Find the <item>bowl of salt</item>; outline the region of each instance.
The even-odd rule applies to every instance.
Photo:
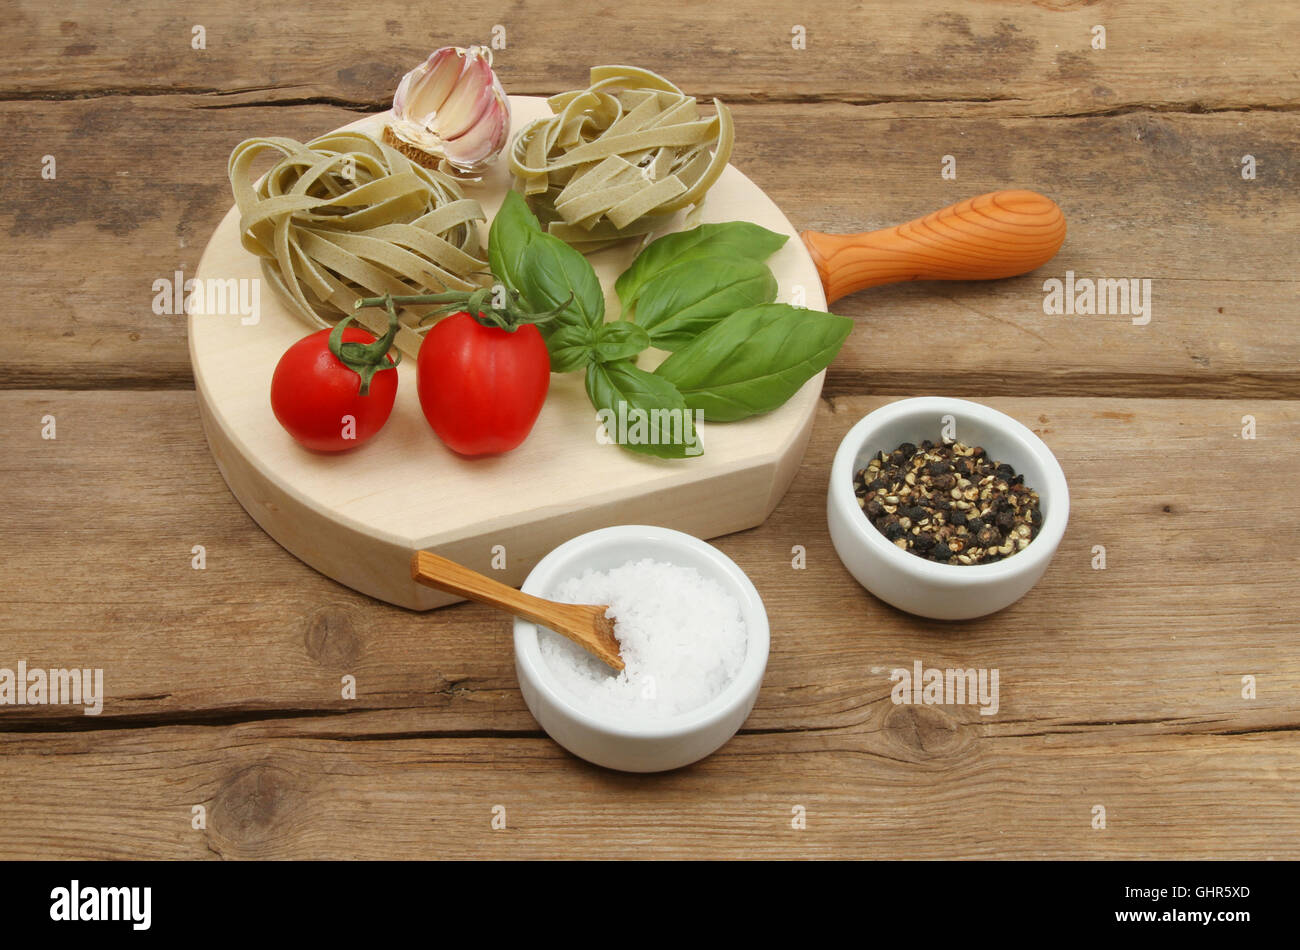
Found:
[[[628,772],[655,772],[679,768],[710,755],[735,735],[755,705],[771,645],[767,617],[759,594],[743,571],[721,551],[690,535],[666,528],[634,525],[604,528],[578,536],[554,549],[536,565],[521,587],[524,592],[562,602],[609,605],[625,669],[617,672],[563,636],[532,622],[517,618],[514,623],[516,669],[523,697],[532,715],[553,740],[574,754],[600,766]]]

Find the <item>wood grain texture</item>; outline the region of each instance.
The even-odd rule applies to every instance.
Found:
[[[0,852],[7,856],[127,858],[551,858],[955,858],[1296,858],[1300,825],[1294,794],[1300,763],[1292,734],[1273,733],[1245,736],[1039,735],[993,738],[929,712],[917,715],[884,701],[863,725],[814,733],[740,735],[711,758],[683,770],[646,778],[588,767],[545,738],[424,735],[352,732],[330,719],[303,719],[212,728],[189,726],[45,735],[0,735]],[[806,809],[807,830],[791,830],[792,807]],[[1107,828],[1091,829],[1092,808],[1106,807]],[[206,829],[192,829],[193,806],[205,807]],[[495,806],[504,807],[505,829],[491,829]]]
[[[1022,189],[996,191],[969,198],[905,223],[875,231],[836,235],[806,230],[801,234],[813,257],[830,304],[847,295],[881,285],[911,281],[991,280],[1023,275],[1048,263],[1058,252],[1066,236],[1066,222],[1058,206],[1046,196]]]
[[[736,164],[779,204],[797,228],[847,232],[889,227],[974,194],[1012,186],[1032,187],[1060,203],[1070,228],[1066,244],[1054,260],[1033,275],[1001,281],[877,287],[842,299],[834,309],[861,322],[827,377],[829,393],[1012,395],[1040,392],[1045,380],[1054,395],[1300,396],[1300,321],[1279,318],[1295,305],[1294,262],[1300,254],[1299,129],[1291,116],[1267,113],[1208,115],[1134,114],[1063,120],[874,118],[872,109],[832,104],[738,106]],[[336,127],[356,114],[325,106],[212,110],[197,96],[158,96],[52,103],[0,103],[0,117],[15,133],[0,140],[0,161],[26,172],[12,179],[0,217],[12,239],[0,245],[0,259],[22,304],[0,314],[10,345],[0,357],[0,387],[153,388],[191,385],[183,316],[153,313],[153,281],[193,276],[203,244],[231,203],[224,167],[231,148],[246,135],[274,132],[304,138]],[[1129,315],[1066,316],[1043,313],[1045,278],[1150,278],[1151,323],[1135,327]],[[790,141],[818,141],[819,171],[810,181],[806,161],[792,161]],[[59,179],[44,182],[38,175],[42,154],[56,155]],[[1238,159],[1249,152],[1259,160],[1257,180],[1242,180]],[[940,179],[941,157],[956,153],[958,180]],[[139,128],[168,129],[166,138],[140,136]]]
[[[1293,556],[1279,556],[1277,538],[1300,536],[1300,511],[1281,503],[1266,470],[1300,463],[1300,404],[1264,401],[992,399],[989,403],[1032,426],[1058,454],[1072,487],[1073,519],[1052,567],[1030,595],[1003,613],[961,625],[919,620],[877,602],[854,583],[831,550],[824,519],[825,473],[840,437],[881,398],[853,397],[824,402],[795,485],[765,525],[716,542],[752,576],[769,610],[774,635],[768,673],[748,731],[792,732],[861,726],[889,694],[888,670],[921,659],[928,665],[999,667],[1003,708],[983,728],[992,734],[1096,732],[1165,735],[1292,729],[1300,725]],[[226,491],[201,438],[191,393],[8,393],[0,397],[6,453],[0,471],[11,488],[12,516],[3,544],[25,558],[4,558],[0,643],[32,667],[103,666],[110,701],[94,721],[67,707],[0,707],[0,729],[107,728],[174,721],[219,722],[368,710],[401,712],[409,728],[432,733],[537,733],[519,695],[509,655],[509,619],[481,605],[460,605],[422,615],[375,603],[323,578],[286,554],[258,530]],[[58,419],[58,440],[40,440],[40,418],[48,412]],[[1259,698],[1241,701],[1241,676],[1259,676]],[[343,674],[358,678],[357,701],[340,698]],[[1245,414],[1256,418],[1257,440],[1236,438]],[[1107,570],[1091,569],[1094,545],[1106,546]],[[194,544],[206,547],[207,569],[190,567]],[[973,725],[988,719],[963,706],[951,714]],[[792,569],[795,544],[805,548],[807,569]]]
[[[1300,81],[1282,37],[1300,29],[1300,9],[1268,0],[1242,0],[1227,11],[1213,0],[1152,0],[1138,4],[1099,4],[1065,0],[974,2],[911,0],[904,8],[880,0],[852,5],[782,0],[748,4],[671,2],[591,7],[576,30],[574,5],[563,0],[463,2],[450,30],[416,0],[381,0],[361,5],[333,0],[307,7],[264,0],[190,7],[142,2],[124,17],[94,0],[49,4],[18,2],[9,23],[10,55],[0,67],[0,91],[9,96],[64,96],[211,91],[231,102],[330,99],[377,108],[388,101],[400,76],[438,46],[490,42],[494,25],[505,28],[506,48],[495,56],[503,81],[514,94],[539,93],[585,85],[587,65],[630,62],[660,71],[694,94],[758,100],[839,98],[857,102],[932,102],[948,114],[964,113],[972,106],[1035,114],[1111,111],[1136,105],[1180,108],[1293,107],[1300,96]],[[1092,49],[1092,26],[1106,26],[1106,50]],[[194,26],[205,28],[206,50],[192,49]],[[794,26],[805,27],[805,50],[792,44]]]
[[[314,4],[20,3],[6,5],[7,58],[0,65],[0,159],[11,172],[0,208],[0,263],[11,284],[0,373],[0,469],[9,497],[0,543],[0,666],[103,667],[108,698],[97,718],[66,707],[0,707],[0,857],[873,857],[1300,858],[1300,671],[1295,546],[1300,520],[1284,480],[1300,456],[1300,333],[1293,268],[1300,251],[1300,80],[1286,39],[1300,26],[1300,7],[1266,0],[1118,2],[923,0],[907,4],[671,4],[672,29],[651,29],[665,5],[625,5],[567,28],[557,0],[460,4],[461,34],[441,35],[415,0]],[[761,696],[742,733],[709,759],[665,776],[628,776],[589,767],[544,737],[522,703],[509,654],[509,619],[470,603],[420,615],[365,599],[315,573],[270,541],[229,494],[202,440],[182,317],[152,312],[153,280],[192,275],[204,242],[230,203],[225,158],[240,139],[267,132],[305,138],[385,107],[398,76],[439,44],[487,39],[496,23],[508,31],[497,65],[512,93],[546,93],[583,83],[587,64],[624,61],[659,69],[693,94],[726,97],[737,115],[736,163],[802,228],[843,232],[882,229],[983,191],[1032,187],[1060,203],[1070,230],[1060,255],[1037,273],[996,283],[877,287],[838,302],[860,324],[831,371],[809,449],[790,491],[765,524],[716,542],[752,576],[770,612],[773,646]],[[956,625],[918,620],[877,602],[854,584],[833,554],[824,524],[825,475],[837,440],[862,414],[892,396],[937,392],[976,398],[1022,419],[1058,453],[1072,487],[1072,522],[1050,571],[1025,599],[993,617]],[[1000,710],[892,704],[888,671],[913,663],[1000,669]],[[1152,279],[1152,321],[1044,314],[1044,279],[1077,276]],[[792,806],[807,808],[807,831],[790,830]],[[1107,49],[1090,49],[1093,25],[1107,26]],[[43,156],[56,156],[58,179],[40,179]],[[57,440],[40,439],[44,415],[57,417]],[[190,49],[193,25],[206,27],[207,50]],[[806,26],[808,49],[791,49],[793,25]],[[356,676],[357,699],[341,698],[342,676]],[[940,178],[943,155],[955,157],[957,180]],[[206,806],[207,829],[191,828],[193,805]],[[1257,179],[1241,178],[1242,156],[1256,157]],[[1106,830],[1091,828],[1093,806],[1107,808]],[[506,830],[489,826],[496,804],[506,807]],[[192,570],[193,546],[205,546],[206,570]],[[1244,676],[1257,677],[1257,698],[1242,698]],[[1240,438],[1248,414],[1259,437]]]

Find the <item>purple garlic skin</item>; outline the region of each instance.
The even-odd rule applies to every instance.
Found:
[[[493,162],[505,147],[510,129],[509,99],[491,67],[492,52],[484,46],[472,46],[468,48],[445,47],[436,51],[423,63],[404,75],[395,92],[389,130],[398,140],[435,160],[442,160],[458,171],[470,174],[477,173]]]

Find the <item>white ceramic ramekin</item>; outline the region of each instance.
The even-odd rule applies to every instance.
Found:
[[[712,546],[686,533],[654,526],[614,526],[580,535],[554,549],[535,566],[520,589],[541,597],[550,597],[561,582],[589,568],[603,572],[646,557],[693,569],[721,584],[739,602],[747,631],[747,653],[737,676],[715,699],[688,713],[651,723],[598,714],[583,707],[580,699],[555,680],[541,654],[536,624],[516,617],[514,628],[516,670],[524,701],[539,724],[558,744],[591,763],[628,772],[657,772],[681,767],[715,752],[737,732],[755,704],[768,659],[770,636],[766,612],[755,586],[733,561]]]
[[[1069,513],[1069,494],[1063,471],[1051,451],[1032,431],[1011,417],[975,402],[945,397],[917,397],[888,404],[862,418],[844,437],[833,461],[828,492],[828,524],[833,545],[848,571],[875,596],[905,611],[925,617],[947,620],[969,619],[998,611],[1024,596],[1043,575],[1065,531]],[[854,476],[878,450],[889,453],[905,442],[939,441],[944,427],[951,420],[955,440],[984,448],[993,460],[1011,465],[1029,487],[1038,491],[1044,522],[1037,536],[1025,549],[992,564],[962,565],[933,562],[898,548],[872,525],[859,506],[853,487]]]

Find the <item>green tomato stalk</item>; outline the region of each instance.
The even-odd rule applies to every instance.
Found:
[[[399,328],[397,313],[393,305],[394,298],[387,295],[382,298],[373,298],[374,304],[386,306],[389,316],[389,327],[383,336],[368,344],[353,341],[343,342],[343,335],[346,327],[355,320],[355,316],[348,316],[336,324],[329,337],[328,348],[340,362],[357,373],[361,378],[359,395],[367,397],[372,378],[376,372],[395,368],[401,357],[400,351],[395,352],[391,361],[388,356]]]
[[[545,323],[555,318],[569,305],[573,294],[554,310],[540,314],[527,311],[520,306],[521,298],[519,292],[498,287],[482,287],[470,292],[456,291],[417,295],[386,296],[358,300],[354,307],[388,306],[391,319],[395,319],[393,305],[441,305],[423,317],[421,321],[452,312],[468,312],[479,324],[512,332],[524,325]],[[504,303],[498,307],[493,303],[499,291],[504,294]]]

